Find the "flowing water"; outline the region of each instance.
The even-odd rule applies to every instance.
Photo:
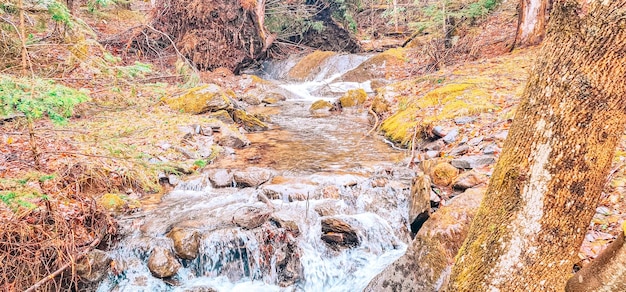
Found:
[[[208,173],[180,184],[156,206],[121,219],[123,238],[110,252],[116,266],[99,287],[99,291],[361,291],[372,278],[405,252],[407,239],[407,197],[414,172],[400,164],[406,153],[393,149],[379,136],[366,137],[370,127],[365,110],[353,110],[321,117],[312,116],[307,109],[315,99],[331,99],[350,88],[362,88],[370,92],[369,83],[334,82],[337,77],[362,63],[368,56],[338,55],[321,65],[319,72],[306,82],[292,83],[281,81],[285,73],[296,61],[289,60],[268,65],[264,78],[272,79],[283,88],[291,92],[290,98],[278,107],[260,107],[255,110],[271,113],[272,128],[268,131],[249,134],[252,146],[211,167],[233,171],[245,171],[258,176],[259,169],[245,170],[252,163],[272,172],[273,179],[257,188],[234,186],[216,189],[210,181]],[[155,248],[173,249],[172,241],[165,235],[173,229],[192,230],[198,234],[199,255],[191,260],[177,258],[182,266],[174,276],[163,280],[152,275],[146,263]],[[348,223],[357,240],[354,245],[336,245],[323,240],[323,222],[330,218]],[[236,223],[238,217],[250,215],[241,210],[269,213],[270,219],[261,225],[247,228]]]

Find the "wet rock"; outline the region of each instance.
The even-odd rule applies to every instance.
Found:
[[[432,181],[435,185],[442,186],[448,186],[454,179],[458,175],[459,171],[458,169],[449,163],[445,162],[442,162],[435,165],[429,172]]]
[[[209,286],[199,286],[195,287],[189,288],[182,290],[184,292],[219,292],[219,290]]]
[[[208,84],[206,85],[191,89],[178,97],[165,99],[165,103],[173,109],[187,113],[196,114],[207,112],[213,112],[234,107],[231,98],[236,97],[232,91],[223,89],[217,85],[213,84]]]
[[[155,247],[152,251],[148,259],[148,267],[151,273],[156,277],[161,278],[165,278],[173,276],[177,273],[181,266],[171,250],[161,247]]]
[[[243,148],[249,145],[250,143],[246,136],[237,130],[234,130],[228,127],[221,127],[221,134],[217,141],[219,145],[227,147],[239,148]]]
[[[233,221],[236,225],[245,229],[252,229],[256,228],[260,226],[264,223],[268,221],[273,211],[267,208],[256,207],[252,206],[245,206],[237,209],[233,215]]]
[[[423,223],[427,220],[431,213],[431,205],[430,201],[431,189],[431,178],[422,173],[416,176],[413,180],[410,195],[409,218],[409,224],[411,228],[411,232],[415,234],[422,227]]]
[[[467,145],[462,145],[451,150],[449,153],[450,156],[457,157],[462,155],[466,153],[470,150],[470,147]]]
[[[270,220],[276,224],[278,228],[283,228],[293,233],[294,236],[298,236],[300,233],[300,229],[296,221],[291,219],[284,215],[279,213],[276,213],[271,216]]]
[[[76,271],[82,281],[93,283],[102,280],[107,273],[111,263],[112,259],[103,251],[96,249],[94,249],[76,263]]]
[[[354,89],[352,90],[348,90],[343,96],[339,98],[339,103],[341,104],[342,108],[345,108],[357,106],[363,104],[367,98],[367,93],[362,89]]]
[[[219,188],[228,187],[232,186],[233,182],[233,175],[229,170],[225,169],[212,169],[208,171],[208,177],[213,186]]]
[[[168,181],[170,185],[175,186],[179,184],[180,183],[180,179],[177,175],[171,174],[170,173],[167,177]]]
[[[454,120],[457,125],[462,125],[466,124],[471,123],[476,119],[473,117],[457,117],[459,118],[455,118]]]
[[[357,230],[353,228],[350,224],[343,219],[338,217],[327,217],[322,219],[321,223],[322,233],[321,239],[332,246],[351,247],[355,247],[361,243],[357,234]]]
[[[373,178],[371,182],[371,186],[374,187],[383,187],[388,184],[388,179],[386,178],[380,177],[382,178]]]
[[[464,193],[452,199],[449,205],[443,206],[426,221],[409,247],[406,253],[373,279],[364,291],[440,291],[447,281],[451,270],[451,266],[458,251],[468,233],[471,222],[482,200],[485,189],[469,189]]]
[[[220,110],[209,114],[209,117],[216,119],[223,122],[227,124],[233,124],[234,122],[233,118],[230,115],[226,110]]]
[[[458,139],[459,131],[458,129],[453,129],[449,131],[443,138],[444,143],[448,144],[452,144],[453,143]]]
[[[313,114],[318,114],[327,113],[334,107],[332,103],[328,101],[324,100],[317,100],[310,106],[309,111]]]
[[[298,183],[292,184],[267,184],[262,187],[264,194],[268,196],[268,198],[274,199],[278,199],[291,202],[296,201],[301,201],[309,199],[313,199],[312,198],[316,191],[316,186],[310,184]]]
[[[235,171],[233,174],[233,178],[237,186],[242,187],[256,187],[268,181],[272,178],[273,174],[271,170],[263,168],[254,167],[250,167],[245,170],[241,171]]]
[[[330,186],[326,186],[321,190],[323,199],[339,199],[340,197],[340,191],[338,187],[333,185],[328,185]]]
[[[488,155],[480,155],[478,156],[467,156],[454,159],[450,162],[454,167],[461,169],[471,169],[486,165],[494,164],[496,160],[494,156]]]
[[[343,202],[336,200],[330,200],[332,201],[328,201],[321,203],[317,204],[314,208],[315,212],[320,216],[332,216],[341,214],[345,214],[346,210],[346,206]]]
[[[471,188],[482,184],[486,184],[488,182],[488,178],[486,176],[479,173],[475,171],[471,170],[463,173],[458,176],[453,183],[453,188],[463,190]]]
[[[173,228],[167,235],[173,242],[174,246],[174,250],[177,256],[183,259],[191,260],[196,258],[198,254],[199,248],[199,243],[198,232],[194,230],[179,228]]]
[[[268,129],[268,126],[257,118],[249,114],[244,111],[236,108],[233,112],[233,119],[238,123],[242,125],[244,129],[251,132],[258,131],[263,131]]]

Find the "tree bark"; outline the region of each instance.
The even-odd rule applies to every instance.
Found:
[[[567,279],[571,276],[574,260],[599,200],[614,154],[616,146],[623,133],[626,117],[626,0],[595,2],[586,16],[579,15],[580,9],[574,0],[555,2],[546,39],[525,90],[500,158],[492,176],[487,194],[473,223],[468,236],[457,256],[447,291],[563,291]]]
[[[515,41],[515,46],[523,46],[539,44],[544,38],[551,8],[553,0],[520,0],[518,16],[518,24]]]

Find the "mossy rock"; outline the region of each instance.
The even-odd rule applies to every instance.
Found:
[[[240,109],[235,109],[233,112],[233,118],[235,122],[239,123],[243,126],[245,130],[250,131],[260,131],[267,130],[268,126],[263,122],[254,116],[249,114],[244,111]]]
[[[303,81],[311,79],[316,74],[321,70],[320,64],[321,64],[328,58],[337,54],[336,52],[324,51],[314,51],[300,60],[287,74],[287,78],[298,81]]]
[[[457,168],[446,162],[442,162],[435,165],[431,170],[429,174],[434,184],[440,186],[447,186],[451,184],[454,179],[458,176],[459,172]]]
[[[223,122],[227,124],[232,124],[235,122],[228,112],[225,110],[220,110],[209,114],[209,117],[216,119]]]
[[[407,50],[403,48],[393,48],[378,54],[372,57],[364,62],[356,68],[345,73],[341,78],[342,80],[352,82],[365,82],[374,79],[384,79],[393,77],[395,72],[394,67],[402,65],[408,61]]]
[[[231,100],[236,95],[230,90],[225,90],[214,84],[209,84],[191,89],[179,96],[174,98],[167,98],[164,100],[166,104],[172,108],[172,109],[187,113],[195,114],[199,114],[207,112],[212,112],[232,108],[233,104]]]
[[[405,97],[399,101],[401,109],[381,123],[381,128],[385,133],[387,137],[394,141],[407,145],[412,138],[413,132],[417,125],[418,131],[424,133],[430,126],[447,120],[451,120],[457,117],[470,116],[498,109],[491,101],[491,95],[479,85],[488,83],[489,81],[485,79],[468,79],[461,82],[450,83],[435,89],[418,98],[411,98]]]
[[[351,90],[348,90],[343,96],[339,98],[339,101],[342,107],[345,108],[357,106],[363,104],[367,98],[367,93],[362,89],[355,89]]]
[[[333,108],[333,104],[328,101],[324,100],[317,100],[310,106],[309,110],[312,112],[320,110],[330,110]]]
[[[106,209],[112,211],[121,211],[125,209],[128,205],[127,203],[120,195],[111,193],[108,193],[99,198],[98,203]]]

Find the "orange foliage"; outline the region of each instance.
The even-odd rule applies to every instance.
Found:
[[[242,8],[246,10],[251,11],[255,8],[256,4],[256,0],[240,0],[240,4]]]

